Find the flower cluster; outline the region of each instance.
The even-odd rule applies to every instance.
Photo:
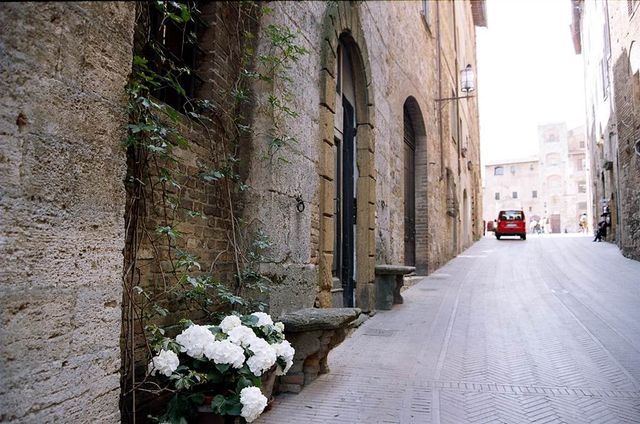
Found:
[[[168,377],[172,375],[174,371],[178,368],[179,364],[179,359],[177,355],[173,351],[161,350],[159,354],[153,358],[149,365],[149,371],[151,375],[155,375],[156,373],[160,373]]]
[[[173,339],[167,338],[162,341],[163,348],[149,362],[149,374],[166,376],[174,387],[179,402],[181,394],[186,395],[181,399],[187,403],[204,397],[193,394],[216,395],[210,406],[213,411],[221,415],[240,415],[250,422],[256,419],[263,411],[268,401],[260,390],[261,378],[267,372],[274,372],[278,375],[284,375],[292,365],[295,351],[288,341],[283,337],[284,325],[279,322],[275,323],[267,313],[257,312],[246,316],[228,315],[217,325],[197,325],[192,323]],[[165,417],[173,418],[173,413],[169,410]]]

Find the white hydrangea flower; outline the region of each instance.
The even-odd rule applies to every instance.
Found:
[[[151,375],[155,375],[158,372],[168,377],[178,368],[179,364],[179,358],[173,351],[161,350],[157,356],[153,357],[151,361],[148,366],[149,372]]]
[[[284,331],[285,326],[284,325],[282,322],[276,322],[274,325],[275,328],[278,332],[283,333]]]
[[[234,315],[229,315],[223,319],[219,326],[223,332],[228,334],[230,330],[241,325],[242,325],[241,322],[240,318]]]
[[[244,347],[248,347],[253,340],[258,338],[257,337],[252,329],[243,325],[235,327],[228,332],[228,340],[237,345]]]
[[[254,354],[247,359],[247,364],[252,373],[257,376],[261,376],[263,372],[267,371],[274,365],[277,359],[276,352],[264,339],[258,338],[257,337],[249,344],[249,350]]]
[[[260,389],[256,387],[246,387],[240,391],[240,401],[242,404],[241,416],[245,418],[248,423],[254,421],[264,410],[267,404],[267,398],[262,393]]]
[[[217,341],[205,346],[204,355],[209,359],[213,361],[217,364],[228,364],[237,369],[243,366],[245,358],[243,348],[234,344],[227,340]]]
[[[261,327],[267,325],[272,325],[274,324],[272,318],[267,314],[263,312],[255,312],[250,315],[257,317],[258,321],[257,326]]]
[[[276,371],[276,375],[285,375],[291,367],[293,363],[293,358],[295,354],[295,350],[288,341],[284,340],[283,342],[271,345],[275,351],[278,358],[282,358],[286,363],[285,369],[281,369],[279,364]]]
[[[176,337],[176,342],[182,346],[181,351],[194,358],[201,358],[204,353],[205,347],[215,342],[215,336],[209,331],[208,327],[199,325],[191,325],[190,327],[184,330],[181,334]]]

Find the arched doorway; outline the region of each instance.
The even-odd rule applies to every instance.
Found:
[[[403,109],[404,130],[403,135],[404,189],[404,261],[405,265],[415,266],[416,261],[416,233],[415,218],[416,214],[415,207],[415,158],[416,140],[413,123],[405,102]]]
[[[317,218],[319,225],[318,249],[319,285],[318,302],[320,307],[343,306],[357,306],[364,310],[371,310],[375,302],[375,166],[373,128],[373,106],[370,100],[373,92],[367,51],[356,2],[328,2],[323,25],[323,41],[320,64],[320,135],[321,139],[318,170],[320,178]]]
[[[422,113],[417,100],[412,96],[408,96],[403,105],[403,139],[401,145],[403,149],[404,189],[404,261],[406,265],[416,266],[416,273],[426,275],[428,260],[428,197],[426,131]]]

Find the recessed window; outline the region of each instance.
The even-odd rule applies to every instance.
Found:
[[[501,193],[497,192],[495,194],[495,200],[500,200],[500,194]]]
[[[515,174],[516,172],[516,168],[515,166],[511,166],[510,169],[511,174]]]
[[[537,198],[538,196],[537,190],[533,190],[532,193],[532,198]]]
[[[587,191],[586,181],[579,181],[577,185],[578,191],[578,193],[586,193]]]
[[[557,134],[553,132],[550,132],[545,135],[545,142],[550,142],[548,143],[554,142],[558,142],[559,140],[559,138]]]
[[[422,9],[421,14],[424,22],[428,29],[430,30],[431,24],[431,9],[430,11],[431,6],[430,4],[431,0],[422,0]]]
[[[560,155],[557,153],[551,153],[546,156],[546,157],[545,161],[547,166],[558,166],[560,163]]]
[[[143,48],[142,55],[149,59],[148,66],[153,70],[164,77],[173,80],[175,84],[166,83],[154,91],[153,95],[174,108],[181,111],[185,108],[188,97],[193,97],[198,85],[204,81],[195,73],[199,51],[197,44],[197,34],[205,27],[197,14],[197,2],[190,1],[187,6],[171,2],[149,2],[147,28],[141,28],[141,31],[148,31],[149,40]],[[191,13],[191,17],[186,24],[177,22],[173,17],[182,13]]]
[[[500,166],[498,166],[494,168],[494,175],[503,175],[504,173],[504,168]]]
[[[518,197],[518,193],[514,191],[513,193],[512,191],[512,197],[513,199],[517,199]]]

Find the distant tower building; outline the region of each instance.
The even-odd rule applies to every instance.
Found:
[[[556,233],[567,232],[573,233],[579,231],[579,221],[581,214],[587,213],[591,223],[590,212],[588,205],[588,192],[584,128],[580,127],[569,131],[563,122],[538,126],[539,142],[539,153],[537,157],[517,160],[497,162],[485,165],[484,210],[485,221],[493,221],[502,209],[523,209],[528,222],[544,220],[547,224],[546,232]]]

